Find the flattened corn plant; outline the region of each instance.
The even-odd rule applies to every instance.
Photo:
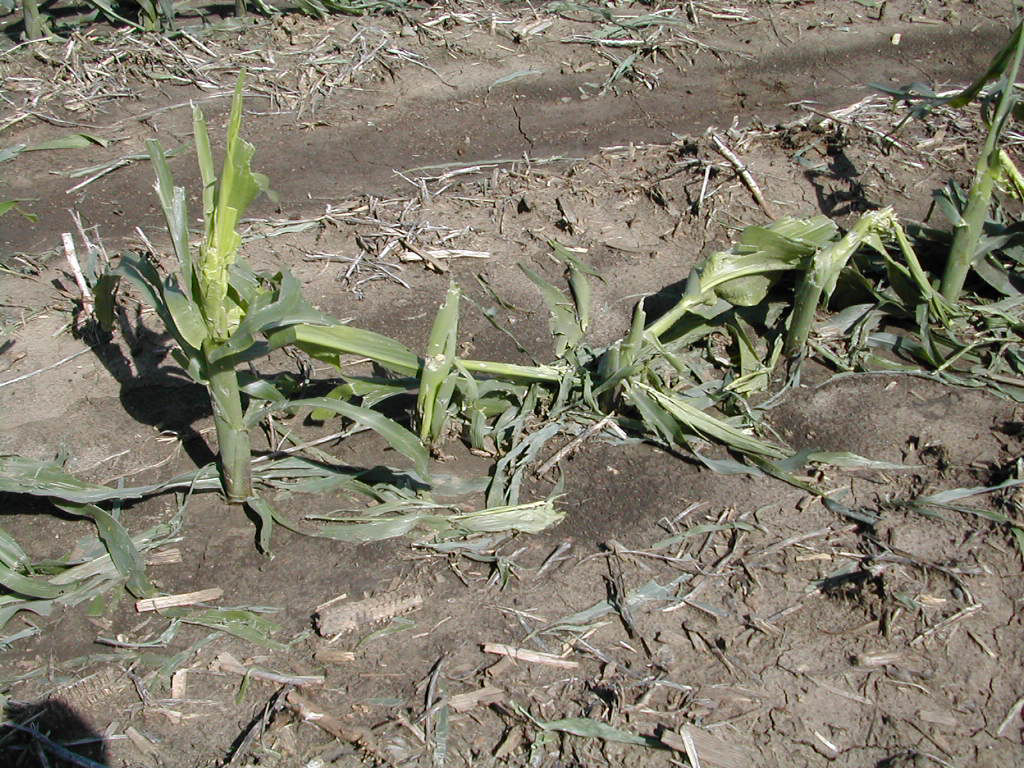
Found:
[[[0,625],[17,609],[48,611],[58,604],[82,600],[120,578],[137,596],[151,593],[138,553],[160,540],[161,530],[130,538],[116,517],[96,504],[180,489],[221,489],[229,501],[249,503],[262,520],[261,545],[265,550],[275,520],[300,532],[362,542],[426,529],[425,546],[449,553],[467,535],[513,530],[535,532],[562,519],[552,499],[519,503],[525,473],[555,436],[601,430],[689,451],[716,472],[767,473],[817,494],[798,474],[809,461],[855,467],[899,468],[846,453],[794,451],[765,435],[758,417],[777,397],[757,405],[750,395],[769,392],[781,360],[797,375],[801,358],[813,354],[840,371],[882,370],[990,389],[1024,403],[1020,277],[1024,260],[1019,223],[997,204],[995,189],[1019,196],[1024,182],[998,141],[1013,112],[1024,34],[1019,26],[983,77],[953,98],[927,101],[921,109],[964,106],[975,98],[994,106],[972,186],[965,194],[953,184],[936,196],[940,209],[953,223],[952,234],[919,225],[904,227],[889,207],[866,213],[843,234],[827,217],[789,218],[745,229],[736,245],[705,257],[692,271],[675,306],[650,321],[641,300],[625,337],[603,349],[587,345],[593,272],[574,249],[552,241],[552,256],[563,264],[569,293],[524,267],[549,308],[555,361],[533,367],[457,357],[460,290],[450,286],[421,357],[396,339],[338,323],[307,305],[289,273],[255,274],[239,256],[237,222],[267,180],[249,170],[253,147],[241,139],[241,79],[233,102],[223,171],[217,179],[204,120],[195,110],[196,144],[203,181],[204,231],[196,256],[189,242],[184,190],[174,186],[161,147],[150,144],[158,190],[178,264],[178,274],[163,276],[147,257],[127,255],[113,273],[134,283],[175,339],[180,365],[210,392],[220,451],[220,477],[205,468],[154,487],[113,489],[81,483],[54,464],[0,456],[0,491],[44,496],[64,510],[93,518],[109,555],[84,563],[47,565],[32,564],[14,540],[0,532]],[[269,414],[302,408],[319,420],[336,414],[377,431],[413,464],[412,470],[350,470],[336,466],[328,455],[267,461],[257,466],[261,485],[287,492],[345,491],[371,498],[373,507],[312,515],[316,529],[286,519],[253,492],[248,431]],[[287,344],[337,366],[342,383],[324,398],[289,399],[267,379],[240,374],[239,366]],[[496,461],[489,477],[458,481],[430,476],[428,451],[454,432]],[[969,511],[1006,526],[1022,547],[1024,530],[1009,516],[959,505],[959,499],[1024,483],[1019,475],[991,488],[962,489],[917,500],[918,507]],[[181,617],[258,640],[269,630],[258,616]],[[415,396],[415,433],[375,410],[383,401],[403,394]],[[469,513],[433,500],[432,490],[486,492],[487,509]],[[389,375],[383,378],[345,376],[340,365],[346,356],[368,357]],[[928,274],[916,253],[921,248],[943,248],[948,256],[944,275]],[[825,498],[828,507],[857,519],[862,513]],[[787,273],[797,281],[792,297],[783,290]],[[710,455],[710,444],[724,446],[733,456]],[[963,292],[972,267],[980,280]],[[831,304],[834,313],[818,322],[819,310]]]

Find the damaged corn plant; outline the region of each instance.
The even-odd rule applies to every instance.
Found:
[[[190,243],[185,189],[175,186],[162,148],[154,141],[149,148],[177,269],[166,275],[150,254],[127,254],[111,274],[132,284],[176,342],[176,362],[209,392],[219,451],[218,471],[206,467],[158,487],[75,491],[77,481],[56,465],[39,466],[7,456],[0,467],[1,490],[45,497],[65,510],[93,518],[109,557],[97,573],[73,569],[88,562],[32,564],[14,540],[0,536],[0,579],[14,602],[0,602],[0,619],[27,601],[66,600],[68,572],[83,586],[102,573],[142,596],[151,590],[141,577],[141,553],[159,537],[129,538],[116,516],[96,505],[176,490],[221,490],[228,502],[248,504],[261,520],[260,545],[266,550],[274,522],[304,534],[361,542],[414,534],[449,553],[460,538],[510,531],[536,532],[562,519],[555,497],[529,502],[520,498],[530,474],[549,474],[559,463],[554,441],[573,443],[599,433],[612,440],[644,440],[691,454],[717,473],[767,474],[819,494],[801,472],[810,463],[889,469],[897,466],[835,451],[794,451],[773,435],[760,418],[798,377],[802,359],[813,356],[840,372],[879,371],[934,378],[955,385],[986,388],[1024,402],[1020,279],[1024,270],[1020,225],[999,201],[1001,195],[1020,196],[1024,182],[999,142],[1016,105],[1015,81],[1024,44],[1020,26],[983,77],[951,98],[932,98],[924,107],[958,109],[980,100],[989,127],[969,190],[951,184],[935,198],[953,229],[901,222],[890,207],[867,212],[843,231],[828,217],[787,218],[744,229],[736,243],[699,261],[672,307],[654,317],[640,300],[621,339],[601,348],[588,343],[595,273],[582,250],[551,240],[550,255],[564,273],[565,289],[533,269],[522,267],[549,310],[552,362],[528,365],[459,357],[461,290],[452,283],[439,307],[423,354],[388,336],[337,322],[308,305],[290,273],[256,273],[241,256],[240,218],[269,183],[250,168],[254,147],[241,138],[241,78],[232,105],[222,172],[217,176],[204,117],[194,109],[195,142],[202,180],[203,227],[197,248]],[[306,449],[310,458],[261,456],[254,462],[249,432],[271,416],[302,410],[319,422],[335,416],[377,432],[412,468],[342,468],[329,454]],[[301,398],[248,368],[259,358],[289,345],[336,367],[337,386],[324,397]],[[454,437],[494,462],[488,477],[456,478],[432,472],[430,461]],[[347,494],[362,501],[291,520],[277,512],[255,488],[282,494]],[[412,404],[409,426],[384,415],[380,406],[399,397]],[[373,375],[349,376],[344,365],[352,358],[366,358],[377,368]],[[482,493],[486,505],[478,511],[444,500]]]
[[[193,111],[196,152],[202,181],[203,230],[201,243],[194,254],[190,239],[185,188],[175,185],[162,148],[155,139],[148,142],[149,155],[157,174],[156,188],[177,263],[177,274],[162,275],[147,253],[124,255],[112,275],[130,281],[156,313],[176,344],[174,358],[193,380],[207,387],[216,429],[223,493],[229,502],[240,503],[252,499],[250,427],[242,402],[243,385],[262,400],[280,401],[284,398],[267,380],[239,380],[239,367],[269,353],[270,346],[258,340],[259,335],[298,323],[330,322],[303,299],[297,280],[286,271],[272,275],[255,273],[239,255],[241,240],[237,224],[255,198],[269,189],[266,177],[250,170],[254,147],[241,137],[243,78],[238,79],[228,124],[223,168],[218,178],[204,115],[197,107]]]
[[[1021,265],[1016,224],[991,205],[993,187],[1018,192],[1020,176],[998,144],[1015,102],[1014,82],[1023,40],[1019,27],[981,79],[945,102],[955,109],[979,97],[992,106],[988,132],[971,189],[965,194],[951,190],[939,195],[940,204],[955,225],[952,233],[901,222],[890,207],[869,211],[843,232],[828,217],[790,218],[744,229],[736,245],[705,257],[691,272],[682,296],[667,312],[649,319],[641,300],[625,337],[603,349],[586,344],[593,273],[576,250],[552,241],[550,255],[564,266],[567,294],[533,270],[523,268],[549,308],[555,360],[547,365],[510,367],[458,359],[456,355],[458,289],[452,288],[437,317],[420,378],[405,378],[405,393],[416,393],[420,438],[436,448],[445,434],[460,434],[472,449],[497,458],[487,488],[488,504],[517,504],[523,480],[553,438],[598,427],[614,440],[636,437],[687,450],[715,471],[770,474],[816,493],[799,475],[805,465],[815,462],[854,467],[897,468],[845,452],[795,452],[765,432],[760,417],[781,395],[776,369],[785,361],[789,374],[781,389],[798,381],[801,360],[812,355],[841,371],[881,370],[930,377],[960,385],[986,388],[1022,400],[1018,279]],[[281,333],[314,357],[337,364],[353,351],[345,330],[296,326]],[[381,399],[397,395],[403,387],[351,379],[334,396]],[[996,300],[962,290],[964,253],[981,278],[1005,295]],[[376,361],[397,376],[410,377],[418,359],[409,349],[395,349],[395,355]],[[926,271],[918,252],[939,244],[944,250],[944,274]],[[725,447],[733,458],[711,456],[709,445]],[[824,308],[835,312],[821,321]]]
[[[1024,49],[1024,25],[1018,25],[984,73],[966,88],[948,95],[920,94],[907,90],[880,89],[910,104],[909,118],[926,119],[935,109],[960,110],[977,103],[986,132],[967,190],[954,181],[934,193],[934,208],[950,226],[906,222],[905,227],[891,215],[878,233],[887,241],[887,248],[877,236],[864,240],[872,248],[859,252],[842,275],[840,291],[845,294],[844,306],[828,323],[828,333],[812,345],[816,354],[841,371],[877,370],[929,377],[957,386],[984,388],[1019,402],[1024,401],[1024,358],[1021,354],[1024,254],[1019,221],[1006,202],[1024,200],[1020,171],[1000,143],[1013,115],[1019,112],[1017,81]],[[921,263],[935,265],[929,273]]]

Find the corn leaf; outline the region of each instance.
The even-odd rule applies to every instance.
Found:
[[[255,296],[234,331],[226,341],[209,350],[207,357],[208,363],[233,367],[246,360],[243,354],[253,346],[256,334],[270,334],[278,329],[299,324],[332,324],[330,318],[312,307],[302,294],[300,283],[286,270],[274,277],[272,282],[280,287],[275,291],[266,290]],[[268,350],[260,349],[256,356],[262,356]]]
[[[275,348],[286,345],[295,345],[316,359],[340,366],[340,355],[350,355],[369,358],[385,368],[407,376],[419,376],[421,365],[418,356],[399,342],[381,334],[344,325],[334,325],[323,327],[301,324],[279,330],[270,335],[271,346]]]
[[[201,489],[217,488],[217,481],[212,466],[173,478],[163,483],[146,486],[122,488],[112,488],[80,480],[64,470],[61,465],[53,461],[42,461],[14,455],[0,455],[0,492],[38,496],[79,504],[100,503],[106,501],[135,499],[173,489],[185,489],[194,485]]]
[[[127,587],[134,596],[142,598],[150,596],[156,592],[145,575],[145,562],[135,545],[131,537],[121,523],[108,512],[92,504],[81,505],[52,501],[57,507],[70,514],[91,519],[96,526],[99,537],[106,549],[116,570],[127,580]]]
[[[642,736],[623,731],[600,721],[587,718],[566,718],[553,721],[537,721],[537,725],[544,730],[561,732],[583,737],[594,738],[621,743],[641,745],[656,748],[665,748],[657,739]]]
[[[29,561],[29,557],[20,546],[16,540],[9,534],[4,529],[0,528],[0,563],[12,569],[18,569]]]
[[[422,441],[435,440],[439,437],[443,426],[443,417],[435,424],[435,409],[440,417],[448,403],[441,400],[442,385],[452,369],[457,341],[459,299],[460,293],[458,288],[453,282],[449,287],[444,302],[437,312],[428,343],[420,380],[420,387],[417,402],[417,410],[420,426],[419,436]],[[452,390],[448,387],[449,397]]]
[[[678,396],[664,393],[644,383],[637,382],[633,385],[649,396],[668,413],[678,420],[683,427],[711,440],[725,445],[741,453],[759,455],[779,459],[786,457],[788,453],[779,447],[752,437],[743,431],[694,407]]]
[[[445,515],[435,513],[438,505],[405,504],[397,503],[389,509],[400,509],[408,507],[425,507],[417,510],[380,519],[376,518],[377,506],[369,510],[373,515],[361,514],[339,519],[333,518],[335,522],[321,528],[318,535],[345,541],[365,543],[403,536],[421,528],[443,535],[515,531],[537,533],[562,521],[564,513],[549,499],[526,504],[487,508],[475,512]]]
[[[172,241],[173,250],[181,268],[180,274],[184,277],[182,289],[188,298],[193,299],[193,264],[189,246],[188,215],[184,188],[174,186],[173,177],[166,159],[166,154],[157,140],[149,139],[146,143],[151,162],[155,170],[157,178],[156,189],[164,216],[167,229]]]
[[[0,585],[4,586],[13,594],[29,598],[45,600],[52,600],[60,597],[67,593],[70,588],[51,584],[45,581],[22,575],[5,566],[0,565]]]
[[[549,241],[556,258],[565,263],[568,271],[568,282],[573,295],[578,319],[581,332],[585,334],[588,329],[592,303],[592,291],[587,276],[601,278],[598,272],[587,265],[574,253],[557,241]]]
[[[199,166],[202,186],[202,206],[204,226],[204,238],[212,238],[212,226],[214,221],[217,191],[217,181],[210,139],[204,114],[197,105],[193,105],[193,129],[197,160]]]
[[[273,639],[270,635],[279,629],[279,625],[269,621],[250,610],[238,609],[208,609],[172,608],[161,611],[162,615],[188,623],[227,633],[258,645],[275,650],[283,651],[288,649],[287,645]]]
[[[184,351],[187,357],[193,358],[197,355],[198,347],[189,340],[198,340],[200,333],[197,323],[197,316],[188,306],[189,302],[184,298],[179,286],[172,278],[162,280],[153,265],[145,256],[135,253],[124,254],[119,264],[108,273],[116,278],[125,278],[139,290],[145,303],[152,307],[160,318],[165,328],[174,338],[179,347]],[[111,291],[116,287],[116,280],[105,283]],[[169,294],[173,296],[169,303],[164,297]],[[178,327],[179,318],[182,323],[182,328]],[[205,324],[202,331],[205,339]],[[171,308],[172,303],[177,315]]]
[[[289,410],[306,407],[337,413],[376,432],[384,438],[392,448],[412,460],[417,473],[422,480],[429,479],[429,454],[417,436],[396,422],[373,410],[341,401],[321,397],[288,401],[285,407]]]
[[[907,88],[895,89],[872,82],[871,87],[887,94],[905,99],[915,99],[923,103],[913,111],[914,117],[923,117],[935,107],[944,105],[954,108],[962,108],[977,98],[986,85],[1002,78],[1024,31],[1024,25],[1018,25],[1004,47],[994,56],[985,72],[964,89],[950,96],[940,97],[931,92],[920,93],[921,88],[916,94]]]
[[[583,335],[581,320],[573,302],[560,290],[540,275],[521,263],[520,268],[529,279],[538,287],[551,315],[549,323],[555,342],[555,355],[559,358],[563,356],[567,348],[573,348],[578,344]]]
[[[27,146],[23,148],[23,151],[31,151],[65,149],[73,149],[88,148],[94,146],[106,147],[110,144],[110,140],[84,133],[74,133],[66,136],[50,140],[37,144]]]

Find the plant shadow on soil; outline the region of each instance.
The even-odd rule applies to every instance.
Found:
[[[55,768],[89,765],[86,760],[103,765],[107,765],[108,751],[105,739],[75,708],[55,697],[39,702],[8,702],[3,712],[7,722],[4,732],[0,732],[0,761],[9,768],[19,768],[33,766],[51,766]],[[58,745],[57,751],[52,747],[54,743]]]
[[[877,202],[871,200],[860,178],[861,174],[854,162],[846,153],[842,143],[828,138],[826,151],[827,163],[825,168],[808,169],[804,175],[813,188],[817,199],[818,209],[825,215],[834,219],[840,219],[847,216],[856,215],[878,208]]]
[[[208,392],[203,386],[189,379],[176,362],[168,359],[172,347],[169,335],[155,332],[146,327],[138,317],[133,324],[123,312],[119,312],[118,327],[123,344],[116,343],[111,334],[93,325],[85,330],[96,357],[120,386],[119,399],[125,411],[139,423],[175,433],[180,440],[184,450],[197,468],[216,461],[216,456],[202,436],[192,425],[212,414]]]

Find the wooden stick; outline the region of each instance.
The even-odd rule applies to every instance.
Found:
[[[493,703],[504,698],[505,692],[502,688],[491,686],[485,686],[475,690],[451,696],[448,701],[449,705],[455,712],[462,713],[481,705]]]
[[[311,676],[304,676],[288,675],[266,670],[256,666],[245,666],[229,653],[224,652],[218,655],[214,661],[212,668],[216,671],[222,671],[241,675],[251,678],[264,680],[282,685],[292,685],[298,687],[323,685],[325,678],[319,675]]]
[[[358,746],[371,757],[386,765],[394,766],[394,762],[384,753],[378,747],[371,731],[366,727],[348,725],[339,718],[327,712],[315,702],[292,690],[286,695],[286,700],[292,710],[303,720],[317,726],[329,734],[342,741]]]
[[[138,600],[134,605],[137,612],[155,611],[173,607],[186,606],[218,599],[223,595],[223,590],[217,587],[198,591]]]
[[[482,647],[483,651],[487,653],[504,656],[523,662],[543,664],[566,668],[578,668],[580,663],[548,653],[538,652],[527,649],[516,648],[508,645],[491,643],[485,643]]]
[[[86,316],[90,318],[94,317],[94,300],[91,291],[86,282],[78,260],[75,245],[71,233],[62,233],[62,238],[66,259],[69,264],[80,292],[83,310]]]
[[[744,183],[750,191],[754,199],[769,218],[774,218],[774,214],[765,199],[759,187],[740,158],[729,148],[716,132],[709,130],[709,134],[718,152],[724,156],[735,169]]]

